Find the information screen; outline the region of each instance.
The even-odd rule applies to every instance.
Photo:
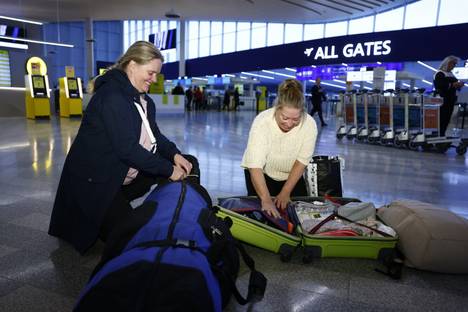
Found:
[[[35,89],[45,89],[45,87],[44,78],[41,76],[34,76],[32,77],[33,87]]]
[[[68,79],[68,89],[71,91],[77,91],[78,89],[78,87],[76,79]]]

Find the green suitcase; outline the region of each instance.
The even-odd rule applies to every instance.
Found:
[[[314,258],[337,257],[376,259],[385,263],[391,262],[396,256],[396,244],[399,237],[347,237],[325,236],[313,234],[309,234],[304,231],[293,208],[289,207],[288,212],[291,222],[295,224],[295,229],[294,233],[290,234],[278,229],[225,208],[222,204],[230,204],[232,209],[232,201],[239,200],[239,204],[242,204],[242,200],[259,200],[255,197],[243,196],[218,199],[218,216],[231,218],[233,224],[231,229],[233,236],[242,241],[261,248],[277,253],[279,253],[282,261],[288,261],[296,249],[302,247],[304,253],[303,260],[306,263],[311,262]],[[301,201],[305,202],[324,201],[324,197],[293,197],[291,201]],[[335,198],[341,204],[345,204],[351,202],[359,202],[359,200],[351,198]]]
[[[302,238],[296,234],[289,234],[283,231],[245,216],[241,214],[237,213],[218,205],[217,207],[217,216],[223,218],[229,217],[232,221],[231,232],[235,238],[241,241],[279,254],[282,261],[289,261],[295,250],[302,245]]]

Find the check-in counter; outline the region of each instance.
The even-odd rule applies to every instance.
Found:
[[[17,89],[19,90],[11,89],[0,89],[0,117],[24,117],[26,113],[25,106],[25,94],[24,89]]]
[[[240,96],[239,99],[239,103],[240,101],[241,105],[239,105],[238,109],[243,111],[245,110],[252,111],[256,111],[256,98],[254,97],[244,96]],[[243,106],[242,104],[243,102]]]
[[[157,94],[147,94],[154,102],[156,106],[156,110],[157,114],[164,114],[168,113],[173,114],[183,114],[185,110],[185,95]]]

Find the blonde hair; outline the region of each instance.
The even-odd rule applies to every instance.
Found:
[[[279,85],[278,90],[278,94],[275,103],[276,110],[280,110],[284,107],[288,107],[298,109],[303,113],[305,113],[304,97],[303,90],[303,86],[298,80],[290,78],[285,80]]]
[[[452,56],[447,56],[441,63],[439,67],[439,70],[446,72],[448,72],[448,64],[451,62],[459,63],[459,58],[455,56],[451,55]]]
[[[129,63],[133,61],[140,65],[144,65],[155,59],[158,59],[164,62],[164,58],[158,48],[153,44],[147,41],[137,41],[130,46],[127,50],[119,59],[116,63],[109,67],[106,71],[112,69],[116,68],[125,71]],[[94,84],[97,76],[88,82],[88,92],[93,94],[94,90]]]

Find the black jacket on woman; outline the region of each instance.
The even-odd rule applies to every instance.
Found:
[[[452,84],[459,80],[451,73],[446,72],[442,71],[438,71],[434,77],[434,87],[436,91],[443,99],[443,104],[440,108],[440,135],[444,136],[456,103],[457,99],[457,88]]]
[[[169,177],[173,171],[173,159],[176,153],[180,153],[176,146],[161,133],[155,121],[155,103],[146,95],[148,120],[157,142],[157,151],[154,155],[139,144],[141,132],[142,121],[134,102],[141,106],[140,95],[130,82],[125,72],[117,69],[112,69],[95,81],[95,92],[84,114],[80,128],[68,154],[64,165],[56,196],[49,229],[49,234],[59,237],[71,243],[81,254],[94,244],[98,237],[102,220],[115,195],[122,185],[130,167],[137,169],[156,176]]]

